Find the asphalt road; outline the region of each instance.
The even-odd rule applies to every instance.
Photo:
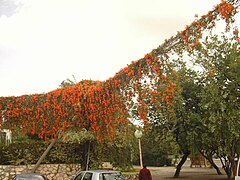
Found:
[[[227,177],[224,171],[221,167],[221,164],[219,160],[216,160],[215,162],[219,168],[222,173],[222,175],[219,175],[217,174],[215,169],[214,168],[206,167],[190,167],[190,160],[187,160],[182,169],[180,173],[180,177],[177,179],[191,180],[225,180],[228,178]],[[176,178],[173,177],[176,169],[175,167],[148,167],[148,169],[150,169],[153,179],[154,180],[176,180]],[[141,167],[136,167],[136,169],[139,169]]]
[[[225,180],[228,178],[222,170],[223,175],[217,175],[215,169],[207,167],[205,168],[206,167],[199,168],[201,167],[192,167],[194,168],[187,167],[183,167],[180,173],[180,177],[177,179],[192,180]],[[176,167],[165,167],[157,168],[149,167],[149,170],[150,168],[152,174],[153,180],[176,180],[176,178],[173,178],[176,169],[174,168]]]

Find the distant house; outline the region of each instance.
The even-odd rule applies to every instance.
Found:
[[[1,137],[0,138],[0,143],[7,144],[11,143],[12,141],[12,132],[10,130],[6,129],[2,129],[0,132]]]
[[[11,130],[7,129],[3,129],[1,130],[0,131],[0,143],[7,144],[11,143],[12,141],[12,134]],[[3,111],[1,115],[2,115],[2,123],[4,123],[4,120]]]

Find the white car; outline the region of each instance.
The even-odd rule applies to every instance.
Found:
[[[124,180],[126,179],[122,174],[120,171],[106,170],[89,170],[87,171],[83,171],[78,174],[78,175],[73,178],[73,180]]]
[[[47,179],[43,174],[37,173],[24,173],[20,174],[17,174],[14,179],[15,180],[47,180]]]

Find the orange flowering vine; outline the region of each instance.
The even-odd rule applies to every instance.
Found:
[[[160,46],[144,56],[145,57],[137,61],[133,61],[130,65],[122,69],[113,76],[105,81],[98,81],[84,80],[74,85],[54,90],[45,94],[38,94],[26,95],[15,97],[0,97],[0,128],[8,128],[14,131],[17,127],[27,134],[36,134],[42,139],[54,138],[59,131],[63,132],[69,129],[80,129],[85,128],[95,133],[97,139],[101,141],[105,138],[114,139],[117,129],[127,131],[127,126],[130,122],[129,117],[135,118],[141,120],[145,125],[149,121],[151,109],[158,109],[164,116],[164,113],[174,113],[174,105],[175,95],[178,90],[178,74],[175,72],[168,54],[170,52],[180,53],[184,50],[191,51],[201,46],[201,41],[202,35],[206,29],[210,29],[215,26],[215,22],[219,16],[229,22],[236,13],[236,7],[229,3],[222,1],[222,3],[216,6],[214,10],[209,12],[198,20],[196,20],[184,30],[176,36],[167,40]]]
[[[229,18],[232,13],[234,9],[234,6],[233,5],[229,3],[224,0],[222,0],[221,4],[217,5],[216,8],[218,12],[219,12],[223,19],[225,19]]]
[[[235,21],[231,18],[237,13],[237,9],[239,7],[223,0],[220,4],[216,5],[214,10],[210,11],[205,15],[204,15],[199,19],[194,21],[190,26],[186,26],[185,30],[181,31],[180,36],[183,43],[188,51],[191,51],[196,48],[199,48],[201,45],[200,38],[201,40],[203,31],[207,29],[210,30],[216,25],[215,20],[216,22],[219,18],[226,20],[227,24],[226,25],[226,30],[227,32],[229,28],[228,26],[229,22]]]
[[[5,127],[13,130],[14,131],[16,127],[20,127],[22,131],[28,134],[38,134],[39,137],[45,139],[55,137],[59,130],[64,131],[69,128],[73,128],[78,129],[85,128],[94,132],[100,141],[103,137],[109,137],[113,138],[115,136],[114,127],[128,123],[124,106],[119,95],[115,92],[119,82],[110,80],[105,82],[93,81],[89,81],[85,80],[75,85],[60,89],[57,89],[46,94],[41,94],[27,95],[16,97],[1,97],[0,100],[2,116],[1,117],[1,122]],[[3,123],[3,118],[6,120]]]

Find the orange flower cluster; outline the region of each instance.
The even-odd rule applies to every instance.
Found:
[[[216,6],[216,8],[221,15],[223,19],[225,19],[229,18],[229,17],[233,11],[234,9],[233,5],[229,3],[224,0],[222,0],[222,3]]]
[[[201,27],[202,29],[201,22],[202,21],[198,20],[192,23],[190,27],[188,26],[185,27],[187,28],[183,31],[181,33],[182,38],[188,50],[192,50],[194,47],[198,47],[202,45],[201,44],[199,41],[200,38],[202,38],[202,32]],[[189,28],[191,27],[192,29],[190,30]]]
[[[171,78],[167,75],[166,64],[162,63],[158,63],[158,59],[155,55],[149,54],[142,60],[134,62],[122,70],[113,77],[104,82],[85,80],[75,85],[64,88],[60,88],[45,94],[40,94],[26,95],[18,97],[14,97],[0,98],[0,105],[2,113],[0,125],[3,117],[7,120],[3,124],[14,131],[16,127],[20,127],[25,134],[38,134],[39,137],[45,139],[55,137],[60,130],[63,132],[68,128],[74,128],[78,129],[85,128],[95,133],[97,138],[101,140],[106,137],[112,139],[116,136],[116,128],[121,126],[121,130],[125,131],[129,122],[127,119],[129,115],[128,111],[134,103],[133,98],[137,96],[138,106],[138,117],[147,124],[148,108],[150,104],[160,108],[163,102],[167,106],[171,106],[171,100],[174,96],[174,90],[175,84],[171,83]]]
[[[64,131],[68,128],[74,128],[78,129],[85,128],[90,130],[95,133],[98,139],[100,140],[106,137],[113,138],[116,133],[116,127],[128,123],[126,116],[126,109],[120,96],[116,93],[117,91],[118,82],[113,80],[109,80],[104,83],[97,81],[86,81],[79,82],[78,84],[61,89],[57,89],[46,94],[32,95],[26,95],[18,97],[11,97],[5,98],[1,97],[0,102],[3,114],[1,117],[1,123],[3,116],[6,120],[3,125],[6,124],[9,128],[13,130],[17,127],[21,128],[24,133],[31,134],[38,134],[39,137],[45,139],[55,137],[59,130]]]
[[[176,79],[177,75],[171,68],[169,63],[166,62],[162,59],[157,57],[156,52],[150,52],[152,53],[146,54],[144,58],[136,62],[132,62],[129,66],[123,69],[117,74],[115,78],[120,78],[125,82],[130,82],[124,85],[124,95],[125,101],[127,105],[127,109],[132,109],[133,106],[137,108],[137,116],[135,113],[135,117],[136,117],[146,124],[148,123],[148,116],[150,111],[150,107],[155,107],[155,109],[161,109],[164,107],[169,109],[169,110],[173,108],[173,104],[174,94],[177,85],[172,82]],[[134,75],[134,77],[131,76]]]
[[[237,40],[238,43],[240,43],[240,37],[238,37]]]
[[[219,14],[220,14],[221,18],[226,20],[227,23],[229,20],[236,12],[237,7],[235,7],[231,4],[223,0],[222,1],[222,2],[216,6],[215,5],[215,10],[211,11],[210,11],[205,15],[202,16],[201,19],[194,21],[190,26],[186,26],[185,30],[181,31],[181,33],[180,33],[183,43],[189,51],[194,50],[192,49],[201,47],[201,44],[199,40],[200,39],[202,38],[202,33],[204,29],[213,29],[211,28],[215,27],[215,21],[216,21]],[[228,27],[225,28],[228,29]]]
[[[209,74],[212,78],[213,77],[215,76],[215,73],[212,71],[210,71]]]

